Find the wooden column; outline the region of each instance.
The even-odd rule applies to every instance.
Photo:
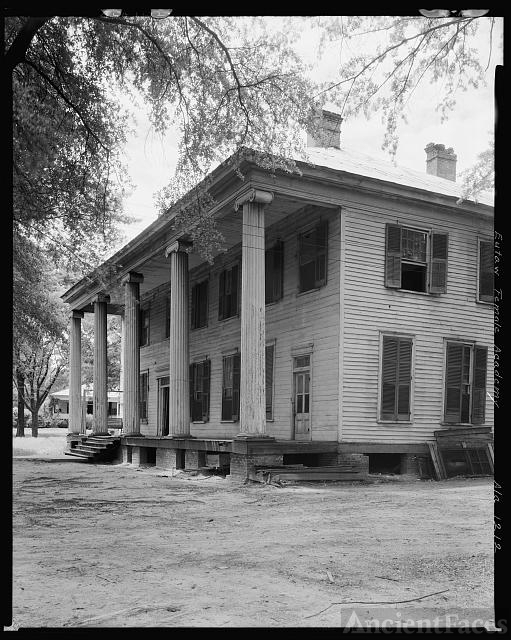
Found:
[[[140,429],[140,411],[139,407],[140,395],[139,387],[140,369],[140,352],[139,348],[140,326],[140,284],[143,280],[143,275],[131,271],[123,280],[125,292],[124,335],[123,348],[124,346],[123,369],[124,377],[122,385],[124,398],[123,413],[123,434],[141,436]]]
[[[76,434],[80,433],[81,419],[81,320],[85,314],[81,311],[73,310],[70,315],[70,352],[69,357],[70,361],[69,386],[69,420],[68,429],[69,433]]]
[[[166,248],[165,255],[170,257],[170,326],[169,397],[169,437],[190,437],[189,384],[189,292],[188,269],[188,254],[191,244],[180,240]]]
[[[121,316],[121,343],[120,366],[119,391],[119,402],[118,415],[122,420],[124,416],[124,397],[123,393],[124,389],[124,363],[125,341],[125,317],[123,313]]]
[[[245,437],[257,438],[266,437],[265,369],[265,238],[264,207],[273,201],[273,193],[252,189],[236,200],[235,209],[243,205],[242,254],[241,319],[241,366],[240,389],[240,433],[238,437]]]
[[[93,435],[108,435],[108,405],[107,382],[107,302],[109,302],[109,296],[99,293],[93,302],[94,308],[94,321],[95,325],[94,340],[93,386]]]

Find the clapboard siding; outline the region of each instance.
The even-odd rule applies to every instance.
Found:
[[[362,206],[347,206],[343,208],[345,236],[343,307],[343,364],[341,441],[352,442],[408,443],[434,440],[434,431],[442,428],[445,355],[445,338],[473,341],[488,347],[487,391],[493,396],[493,307],[476,303],[478,235],[491,238],[493,231],[490,224],[459,210],[446,211],[424,206],[366,200]],[[395,223],[449,233],[447,294],[433,295],[393,290],[384,287],[385,243],[385,223]],[[412,389],[413,404],[410,423],[378,423],[378,403],[380,356],[380,332],[398,332],[414,336],[414,359]],[[493,403],[487,394],[485,425],[493,425]]]
[[[266,305],[266,342],[275,341],[273,421],[267,421],[267,433],[281,439],[292,439],[291,397],[292,393],[292,349],[313,343],[312,362],[312,439],[317,440],[338,440],[338,393],[339,307],[339,241],[340,237],[339,214],[335,209],[318,208],[314,215],[307,211],[294,213],[266,230],[266,248],[270,247],[278,237],[284,241],[284,279],[283,298],[277,302]],[[241,265],[241,245],[237,245],[228,252],[216,258],[213,265],[205,263],[190,272],[190,287],[206,278],[209,278],[208,326],[190,331],[190,358],[192,362],[207,356],[211,361],[210,402],[210,420],[206,423],[192,423],[191,434],[197,437],[234,437],[239,431],[239,423],[221,422],[222,355],[240,348],[240,317],[218,320],[219,275],[222,269],[239,259]],[[141,426],[142,433],[154,436],[157,432],[157,377],[168,375],[169,340],[164,338],[165,305],[170,285],[165,285],[144,295],[143,306],[150,306],[150,345],[141,348],[141,371],[149,370],[149,394],[148,423]],[[321,289],[298,294],[298,233],[320,218],[328,218],[328,260],[327,283]]]

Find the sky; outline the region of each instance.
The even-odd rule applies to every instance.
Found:
[[[442,123],[440,113],[435,111],[439,88],[435,85],[424,84],[418,88],[408,107],[408,123],[400,125],[400,142],[396,157],[396,164],[420,171],[425,171],[425,147],[429,142],[440,143],[453,148],[457,156],[457,175],[474,164],[479,153],[487,149],[495,122],[493,81],[495,65],[502,64],[501,36],[502,32],[502,19],[498,19],[493,35],[493,51],[486,77],[487,86],[469,90],[458,95],[456,105],[446,122]],[[174,173],[177,157],[178,133],[170,128],[164,137],[154,134],[145,109],[141,105],[136,112],[136,125],[134,133],[128,137],[125,149],[125,159],[134,189],[125,202],[125,213],[139,221],[124,226],[124,244],[133,238],[158,217],[158,212],[152,195],[169,182]],[[363,116],[343,121],[341,132],[341,148],[343,143],[373,157],[390,161],[389,155],[381,149],[384,136],[384,128],[379,115],[375,113],[369,121]],[[315,70],[322,79],[336,81],[339,63],[339,50],[333,46],[322,63],[317,65]],[[485,67],[488,57],[488,37],[482,32],[480,40],[481,61]],[[335,110],[336,105],[330,103],[326,106]],[[307,56],[307,42],[302,55]]]

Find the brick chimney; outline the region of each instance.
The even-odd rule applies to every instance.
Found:
[[[456,165],[457,157],[452,147],[447,149],[443,144],[430,143],[425,147],[426,155],[426,170],[428,174],[435,175],[452,181],[456,181]]]
[[[318,111],[314,118],[314,122],[310,130],[307,134],[307,146],[312,147],[329,147],[340,148],[340,129],[343,118],[339,114],[323,109]]]

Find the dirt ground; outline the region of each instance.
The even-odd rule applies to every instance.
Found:
[[[13,459],[13,629],[28,627],[62,627],[309,626],[313,627],[400,624],[455,626],[478,619],[480,624],[493,620],[493,492],[491,479],[456,479],[445,481],[380,481],[365,485],[353,483],[308,483],[278,487],[254,484],[238,486],[221,477],[171,478],[167,472],[153,468],[138,469],[126,464],[96,465],[61,456],[52,458]]]

